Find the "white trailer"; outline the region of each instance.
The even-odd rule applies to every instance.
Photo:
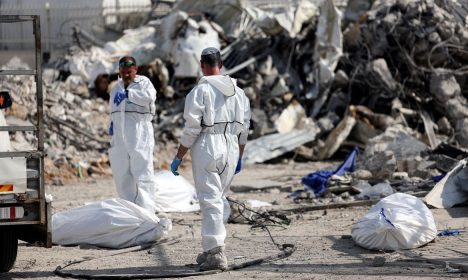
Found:
[[[0,75],[31,75],[35,77],[37,111],[35,120],[32,125],[18,126],[7,126],[2,114],[0,126],[0,138],[2,142],[0,154],[0,272],[7,272],[13,267],[18,251],[18,240],[22,240],[47,247],[51,247],[51,211],[50,202],[46,202],[44,184],[44,136],[43,113],[42,78],[41,61],[41,33],[39,16],[0,15],[0,25],[12,25],[27,22],[33,26],[31,35],[34,39],[36,64],[35,68],[26,70],[8,69],[0,69]],[[33,132],[37,141],[37,149],[25,151],[12,151],[9,146],[8,132],[19,132]],[[12,105],[9,93],[0,90],[0,111]]]

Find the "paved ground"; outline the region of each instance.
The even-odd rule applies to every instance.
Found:
[[[468,275],[455,270],[447,269],[444,262],[455,259],[456,263],[468,261],[466,254],[468,238],[464,233],[458,237],[442,237],[422,248],[410,251],[394,252],[369,251],[357,246],[350,237],[351,225],[368,211],[368,206],[355,208],[321,210],[291,215],[292,223],[288,228],[271,228],[271,232],[277,243],[293,243],[298,250],[289,258],[261,265],[215,275],[193,277],[189,279],[281,279],[285,278],[304,279],[463,279]],[[191,272],[196,255],[200,252],[200,213],[170,214],[174,225],[169,237],[183,236],[175,241],[159,245],[146,250],[93,260],[72,266],[70,270],[87,274],[114,273],[125,274],[146,273],[157,274]],[[310,172],[331,164],[302,164],[260,165],[242,171],[234,183],[236,187],[277,185],[264,191],[256,191],[231,194],[237,199],[257,199],[278,204],[274,208],[287,208],[298,207],[287,197],[287,190],[298,186],[300,177]],[[85,249],[58,246],[48,249],[31,246],[21,242],[17,263],[10,273],[0,274],[0,278],[11,279],[60,279],[52,273],[56,267],[65,263],[69,260],[89,255],[98,256],[109,254],[110,250]],[[278,253],[278,249],[273,244],[265,231],[246,224],[228,224],[227,252],[229,263],[235,264]],[[80,206],[83,202],[105,199],[116,195],[111,179],[104,179],[57,187],[48,187],[47,191],[55,196],[54,213]],[[439,229],[453,228],[464,229],[468,224],[468,208],[456,208],[451,210],[432,210]],[[191,178],[190,172],[186,169],[181,172],[187,178]],[[376,266],[379,260],[385,260],[382,266]]]

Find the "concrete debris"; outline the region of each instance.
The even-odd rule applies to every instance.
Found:
[[[390,90],[395,90],[396,88],[397,83],[396,82],[393,78],[388,68],[386,61],[383,59],[377,59],[371,62],[369,71],[373,74],[374,74],[376,79],[379,84],[383,84],[384,86]]]
[[[275,122],[275,125],[279,133],[283,134],[291,131],[296,128],[303,128],[305,120],[305,112],[303,108],[297,101],[293,101],[285,110],[284,109],[279,117]]]
[[[367,159],[364,164],[364,168],[369,171],[373,174],[374,178],[389,179],[396,170],[397,163],[393,151],[385,151],[379,152],[368,158]]]
[[[109,174],[107,159],[103,153],[106,149],[108,144],[107,132],[108,126],[108,103],[101,99],[92,100],[83,98],[83,92],[88,92],[88,88],[81,77],[72,75],[64,82],[52,82],[44,81],[45,142],[44,144],[47,155],[45,162],[47,172],[46,179],[52,181],[56,177],[60,177],[62,182],[79,178],[96,175],[100,176]],[[28,124],[30,119],[34,119],[36,112],[34,92],[27,92],[34,88],[34,78],[26,76],[0,76],[3,89],[10,92],[15,106],[5,111],[7,125],[15,125]],[[12,150],[31,150],[36,143],[32,140],[36,137],[26,132],[17,132],[10,135]],[[30,68],[17,58],[12,58],[5,67],[9,69],[28,69]]]
[[[184,0],[176,2],[170,11],[163,15],[150,14],[145,24],[136,28],[125,30],[116,41],[100,42],[100,38],[89,38],[85,30],[75,29],[76,45],[69,48],[63,56],[45,65],[43,70],[47,160],[51,179],[60,182],[59,170],[69,178],[108,174],[106,153],[108,142],[108,92],[117,79],[118,57],[125,55],[134,55],[139,65],[139,73],[149,77],[158,91],[156,116],[154,121],[156,146],[156,167],[164,167],[183,125],[184,98],[201,75],[198,58],[201,49],[208,46],[220,47],[224,63],[223,72],[232,75],[251,101],[252,113],[251,132],[244,159],[245,163],[256,163],[293,157],[297,160],[321,160],[340,157],[352,147],[358,147],[363,151],[358,160],[358,170],[352,174],[354,180],[370,180],[374,184],[384,180],[401,180],[409,184],[417,177],[424,179],[450,170],[468,145],[468,57],[465,52],[468,41],[468,26],[465,15],[460,14],[456,1],[372,1],[351,1],[337,8],[333,1],[287,1],[258,5],[256,1],[214,0],[193,1]],[[28,122],[34,114],[32,79],[25,77],[2,76],[2,90],[10,91],[15,102],[5,113],[8,124]],[[10,135],[12,148],[35,145],[30,134],[21,132]],[[23,69],[27,68],[16,58],[2,69]]]
[[[361,193],[356,197],[359,199],[369,199],[373,200],[374,199],[378,199],[386,197],[396,192],[393,189],[390,184],[383,182],[385,183],[380,183],[373,186],[371,186],[361,190]]]

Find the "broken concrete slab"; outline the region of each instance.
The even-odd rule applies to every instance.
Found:
[[[407,158],[418,156],[423,152],[428,150],[427,145],[410,135],[411,129],[406,128],[399,125],[395,125],[388,128],[385,133],[375,137],[369,140],[368,144],[364,152],[365,158],[373,155],[376,153],[390,150],[394,153],[396,160],[403,160]]]
[[[436,166],[436,162],[432,161],[421,161],[423,162],[419,163],[414,173],[410,173],[410,176],[414,176],[426,179],[431,178],[434,172],[432,169],[434,169]]]
[[[283,134],[291,131],[296,128],[300,128],[301,124],[303,125],[304,118],[306,118],[306,114],[304,109],[298,101],[293,101],[285,110],[284,109],[279,117],[275,122],[275,125],[279,133]]]
[[[364,168],[368,170],[372,173],[374,178],[385,179],[390,179],[396,170],[397,164],[394,154],[391,150],[385,150],[387,151],[377,153],[370,157],[365,160],[364,164]]]

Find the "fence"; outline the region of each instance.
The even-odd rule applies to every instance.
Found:
[[[72,31],[72,26],[79,25],[80,28],[100,37],[100,35],[104,35],[106,30],[113,29],[120,32],[123,28],[131,28],[137,26],[147,19],[148,14],[151,12],[151,0],[128,1],[118,0],[36,0],[32,1],[22,0],[0,0],[0,14],[18,14],[27,15],[38,14],[41,18],[41,28],[43,47],[43,51],[51,51],[55,48],[62,48],[69,45],[73,42]],[[0,25],[0,49],[31,49],[34,45],[34,41],[31,35],[32,31],[30,24],[14,24],[5,23]]]

